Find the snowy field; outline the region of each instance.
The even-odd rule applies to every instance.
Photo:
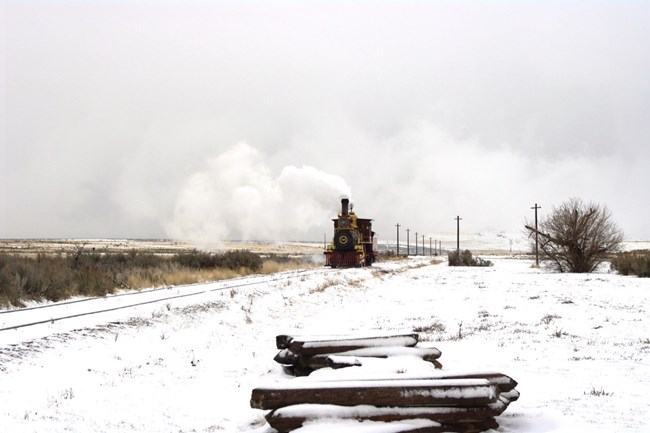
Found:
[[[375,265],[371,268],[291,273],[269,282],[225,289],[225,283],[176,287],[146,294],[150,300],[188,292],[195,295],[100,314],[56,321],[20,329],[0,331],[0,432],[228,432],[271,433],[261,411],[249,408],[251,389],[269,382],[293,380],[274,361],[276,334],[349,334],[409,332],[421,327],[421,341],[439,348],[444,371],[498,371],[516,379],[521,396],[498,419],[500,432],[534,433],[549,432],[650,432],[650,326],[649,319],[650,281],[606,272],[585,275],[559,274],[532,268],[529,260],[488,256],[495,264],[492,268],[452,268],[423,257]],[[62,314],[78,312],[99,301],[112,308],[129,296],[30,311],[30,321],[48,320]],[[405,358],[399,367],[402,374],[433,373],[428,366]],[[344,425],[327,423],[303,427],[304,432],[343,431]],[[0,328],[12,327],[16,314],[0,312]],[[356,366],[338,372],[354,376]],[[317,372],[322,378],[334,373],[325,370]],[[371,431],[382,431],[379,425],[369,425]]]

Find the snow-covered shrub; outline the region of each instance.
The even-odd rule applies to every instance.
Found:
[[[448,260],[449,266],[471,266],[488,267],[494,265],[491,261],[482,259],[478,257],[474,258],[470,250],[465,250],[463,251],[450,251],[448,254]]]

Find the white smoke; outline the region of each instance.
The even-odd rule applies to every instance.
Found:
[[[181,189],[177,199],[172,220],[165,226],[168,237],[202,244],[213,243],[228,240],[302,240],[323,233],[323,228],[331,226],[331,218],[336,215],[341,197],[350,197],[350,188],[343,178],[322,171],[310,166],[287,166],[282,169],[278,177],[274,178],[259,152],[247,143],[241,142],[216,158],[208,160],[205,169],[190,176]]]

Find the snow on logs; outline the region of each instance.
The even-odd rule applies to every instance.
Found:
[[[419,337],[415,332],[411,334],[371,336],[362,338],[356,337],[321,337],[315,338],[280,335],[276,337],[276,347],[282,350],[274,357],[275,361],[285,366],[286,371],[296,376],[305,376],[318,369],[328,367],[336,369],[352,366],[363,366],[363,358],[387,358],[393,356],[415,356],[432,363],[437,369],[443,366],[436,360],[441,356],[441,352],[435,348],[416,347]]]
[[[475,433],[499,427],[495,417],[503,413],[511,402],[518,399],[517,382],[506,375],[496,372],[456,373],[433,370],[424,377],[366,377],[349,380],[337,379],[322,380],[305,377],[256,388],[252,392],[250,407],[267,410],[266,419],[270,426],[282,433],[298,429],[307,423],[314,427],[318,424],[323,425],[323,431],[331,431],[332,422],[352,422],[361,429],[368,427],[368,423],[385,423],[381,430],[393,433],[431,433],[446,432]],[[405,355],[414,355],[431,362],[436,362],[441,352],[434,348],[417,348],[418,334],[365,337],[323,338],[311,339],[281,335],[276,338],[276,347],[281,350],[276,357],[276,361],[304,375],[322,367],[341,368],[362,365],[367,357],[382,358]],[[355,431],[347,424],[348,431]]]
[[[413,431],[422,432],[456,432],[471,433],[499,427],[494,417],[504,412],[511,401],[515,401],[519,394],[514,388],[516,382],[507,376],[497,373],[461,375],[456,374],[434,378],[406,379],[310,381],[306,378],[253,389],[250,407],[271,410],[266,416],[267,423],[279,432],[289,432],[309,423],[349,420],[393,423],[414,420],[426,420],[432,423],[426,429]]]
[[[280,335],[276,337],[276,345],[278,349],[288,349],[295,353],[298,353],[304,356],[309,356],[326,353],[334,353],[363,348],[372,347],[398,346],[405,347],[413,347],[417,345],[419,338],[417,333],[400,335],[384,335],[364,337],[350,337],[346,338],[336,337],[331,338],[325,337],[310,338],[308,337],[294,337],[287,335]]]
[[[497,428],[498,424],[494,418],[505,410],[505,404],[498,400],[496,403],[484,406],[459,408],[455,407],[388,407],[362,406],[346,407],[331,405],[296,405],[274,410],[267,416],[267,420],[272,427],[280,432],[288,432],[298,429],[306,423],[312,423],[328,420],[348,420],[390,423],[405,422],[411,420],[425,420],[431,423],[426,431],[431,432],[441,431],[446,432],[477,432],[492,428]]]
[[[498,398],[496,387],[484,379],[469,379],[423,380],[358,380],[336,381],[294,381],[273,386],[260,387],[253,390],[251,401],[252,408],[275,409],[285,406],[300,404],[325,404],[347,406],[367,405],[382,406],[404,406],[408,407],[431,406],[470,406],[494,403]]]

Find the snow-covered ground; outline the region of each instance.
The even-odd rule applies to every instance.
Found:
[[[197,294],[131,308],[0,332],[0,432],[273,432],[265,423],[263,411],[249,408],[251,389],[270,381],[292,381],[274,361],[276,334],[352,334],[405,332],[422,327],[421,340],[442,350],[441,361],[446,371],[499,371],[516,379],[521,396],[498,419],[500,432],[650,432],[650,317],[647,306],[650,299],[650,281],[606,272],[580,275],[552,273],[531,267],[531,261],[488,256],[496,264],[490,268],[449,268],[445,263],[430,265],[430,258],[421,257],[376,265],[370,268],[341,270],[324,269],[264,283],[222,290],[219,283],[158,290],[161,297],[193,291]],[[400,372],[417,374],[428,368],[419,363],[403,361]],[[54,310],[47,308],[30,312],[32,319],[54,319]],[[0,314],[0,328],[11,326],[13,313]],[[342,431],[342,426],[312,426],[309,431]],[[353,377],[356,366],[337,371]],[[322,378],[334,373],[325,370],[316,372]],[[82,303],[60,309],[81,308]],[[119,301],[106,298],[106,305]]]

